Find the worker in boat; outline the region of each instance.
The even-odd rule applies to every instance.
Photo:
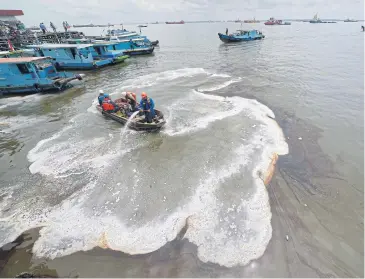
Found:
[[[132,92],[123,92],[122,94],[122,98],[126,100],[130,105],[131,106],[131,110],[132,112],[136,111],[136,107],[137,103],[136,94]]]
[[[41,23],[40,24],[40,28],[43,33],[44,34],[45,34],[47,30],[46,27],[43,22]]]
[[[120,109],[116,104],[116,103],[111,100],[108,94],[104,94],[104,99],[102,103],[102,107],[103,111],[110,112],[108,113],[113,113],[119,111]]]
[[[99,105],[102,106],[102,104],[105,98],[105,94],[103,90],[99,90],[99,94],[98,99]]]
[[[55,25],[51,22],[50,21],[50,26],[53,30],[55,34],[57,32],[56,29]]]
[[[228,35],[228,28],[226,28],[226,35]]]
[[[154,102],[152,98],[149,98],[145,92],[142,92],[141,96],[142,98],[140,102],[140,111],[144,113],[145,117],[145,121],[148,123],[152,123],[152,119],[155,117]]]

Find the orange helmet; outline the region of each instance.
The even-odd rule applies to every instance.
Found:
[[[146,92],[142,92],[141,94],[142,98],[143,98],[147,97],[147,93]]]

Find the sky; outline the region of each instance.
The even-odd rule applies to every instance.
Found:
[[[85,24],[92,23],[97,24],[116,23],[143,23],[159,21],[172,21],[183,20],[187,21],[249,19],[253,18],[260,19],[267,19],[271,17],[287,19],[305,19],[312,18],[316,12],[320,18],[334,18],[343,19],[347,18],[364,19],[364,0],[12,0],[0,0],[0,9],[22,9],[25,15],[18,18],[27,25],[37,25],[41,22],[53,22],[60,27],[65,19],[70,24]]]

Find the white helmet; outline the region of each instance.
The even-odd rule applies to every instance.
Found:
[[[104,94],[104,91],[103,90],[99,90],[100,95],[101,94]]]
[[[126,98],[127,94],[127,92],[122,92],[121,95],[123,98]]]

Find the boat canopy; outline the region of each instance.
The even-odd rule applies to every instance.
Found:
[[[116,45],[117,43],[118,42],[103,41],[97,41],[97,40],[93,42],[93,46],[103,46]]]
[[[28,47],[44,49],[50,49],[67,48],[75,48],[80,49],[94,46],[91,44],[43,44],[41,45],[28,45]]]
[[[120,40],[119,37],[115,36],[114,37],[110,37],[110,40],[113,41],[124,42],[128,42],[132,40],[133,42],[138,41],[143,41],[146,39],[142,38],[138,38],[124,39]]]
[[[14,58],[0,58],[0,64],[15,64],[36,62],[38,61],[52,59],[51,57],[18,57]]]

